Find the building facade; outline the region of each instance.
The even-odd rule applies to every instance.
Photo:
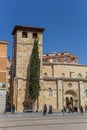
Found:
[[[23,105],[25,101],[26,100],[24,99],[29,97],[26,97],[27,89],[28,74],[30,63],[29,65],[31,55],[34,42],[35,39],[39,39],[39,46],[38,44],[39,48],[40,64],[41,62],[40,66],[41,70],[40,71],[42,76],[42,34],[44,30],[43,28],[28,27],[24,26],[16,26],[13,30],[12,35],[14,36],[13,49],[13,57],[12,74],[12,82],[13,80],[11,87],[12,85],[13,91],[12,89],[13,101],[13,105],[14,103],[16,107],[16,111],[23,111],[24,107]]]
[[[69,103],[73,108],[76,104],[77,105],[79,109],[81,105],[85,108],[85,107],[87,103],[87,65],[82,65],[78,63],[78,58],[72,54],[67,52],[59,53],[54,52],[49,54],[44,54],[43,56],[43,36],[44,28],[40,28],[23,26],[15,26],[12,32],[13,37],[14,35],[13,50],[13,55],[12,74],[12,95],[13,95],[12,99],[12,103],[15,104],[17,113],[18,112],[22,112],[24,109],[24,102],[27,101],[27,106],[30,107],[29,104],[29,100],[27,96],[28,82],[28,75],[30,63],[30,59],[34,42],[35,38],[39,40],[38,46],[39,48],[39,54],[41,66],[40,64],[40,83],[41,89],[40,94],[38,99],[39,100],[34,103],[32,108],[34,111],[39,110],[37,111],[42,111],[44,103],[45,104],[46,104],[48,108],[50,104],[51,105],[53,106],[53,110],[57,111],[61,111],[64,105],[66,108]]]
[[[7,82],[8,78],[7,80],[7,50],[8,42],[6,41],[0,41],[0,113],[4,112],[6,103],[6,96]]]
[[[47,54],[45,54],[43,56],[43,62],[54,63],[52,62],[61,63],[78,63],[78,58],[70,53],[66,52],[59,53],[55,52]]]
[[[7,110],[5,111],[11,111],[11,71],[12,73],[11,69],[12,65],[12,61],[9,56],[7,59],[7,81],[6,94],[6,98]]]

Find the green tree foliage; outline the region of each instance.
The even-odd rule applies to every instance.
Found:
[[[40,62],[38,48],[38,40],[35,40],[34,43],[31,57],[30,67],[30,71],[29,86],[29,97],[34,101],[38,98],[40,89],[40,85],[39,81],[40,75]]]

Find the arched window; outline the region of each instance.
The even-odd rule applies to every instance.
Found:
[[[22,38],[27,38],[27,32],[22,32]]]
[[[65,73],[62,73],[62,77],[65,77]]]
[[[50,87],[48,90],[49,97],[52,97],[52,89]]]
[[[69,99],[70,98],[66,97],[66,108],[69,103]]]
[[[68,83],[68,86],[71,87],[72,87],[72,83]]]
[[[34,32],[33,35],[33,39],[37,39],[38,37],[37,33]]]

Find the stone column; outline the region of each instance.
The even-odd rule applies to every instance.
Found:
[[[57,110],[58,108],[58,80],[56,80],[56,93],[57,103],[56,101],[57,105]]]
[[[61,110],[63,109],[63,105],[62,96],[62,91],[63,93],[62,88],[62,81],[60,80],[58,80],[58,102],[59,104],[58,109]]]
[[[79,82],[80,86],[80,105],[84,106],[83,105],[85,104],[84,97],[84,82],[82,81]]]
[[[81,96],[80,91],[80,82],[78,82],[78,107],[80,111],[81,101],[80,94]]]

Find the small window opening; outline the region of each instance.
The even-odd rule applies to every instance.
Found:
[[[37,39],[38,38],[37,33],[33,33],[33,39]]]
[[[58,62],[60,62],[60,58],[59,57],[55,60]]]
[[[27,38],[27,32],[22,32],[22,38]]]
[[[50,88],[48,89],[49,97],[52,97],[52,89]]]
[[[64,62],[67,62],[67,57],[64,57]]]
[[[45,71],[44,75],[47,76],[47,73]]]

